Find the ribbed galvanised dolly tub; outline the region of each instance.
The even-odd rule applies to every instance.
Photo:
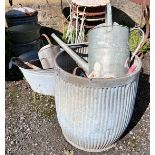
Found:
[[[58,120],[62,130],[64,136],[68,142],[77,148],[85,151],[92,152],[100,152],[105,150],[111,147],[120,137],[123,133],[127,127],[130,121],[132,115],[135,102],[136,95],[140,72],[142,64],[140,59],[136,56],[134,62],[137,66],[136,71],[129,75],[125,75],[121,77],[117,78],[112,78],[108,79],[98,78],[91,79],[73,75],[72,70],[76,65],[75,61],[65,52],[62,52],[57,55],[56,62],[56,88],[55,99],[56,109]],[[61,60],[66,60],[66,63]]]

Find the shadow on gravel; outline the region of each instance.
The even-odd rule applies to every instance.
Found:
[[[121,139],[129,133],[137,124],[138,123],[145,112],[150,102],[150,90],[149,75],[145,74],[141,74],[140,76],[138,88],[136,98],[133,114],[130,122],[126,130],[123,134],[120,139]]]
[[[112,6],[112,18],[113,22],[117,22],[118,24],[123,25],[129,27],[133,27],[135,26],[135,22],[124,12],[122,10],[118,9],[117,8]],[[68,19],[70,12],[70,8],[68,7],[64,7],[66,8],[63,8],[62,12],[67,20],[69,21],[69,17]],[[104,10],[104,5],[103,8]]]
[[[12,48],[13,44],[11,42],[7,33],[7,31],[5,31],[5,81],[18,81],[23,79],[23,75],[19,69],[18,67],[13,65],[11,69],[9,69],[9,63],[11,58],[16,56],[14,52],[13,53]],[[62,33],[52,28],[44,26],[42,26],[40,30],[40,34],[44,34],[43,33],[47,35],[53,44],[56,44],[56,42],[52,39],[51,34],[54,33],[59,37],[61,38],[62,34]],[[41,47],[43,47],[43,46],[48,44],[48,42],[46,40],[41,37],[40,37],[42,41],[41,42]]]
[[[12,50],[12,44],[9,38],[8,34],[6,30],[8,28],[5,28],[5,81],[17,81],[23,79],[23,75],[22,74],[18,68],[19,67],[17,67],[13,65],[11,69],[9,69],[9,63],[11,58],[15,56],[15,54]]]

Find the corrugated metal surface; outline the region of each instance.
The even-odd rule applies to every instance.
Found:
[[[84,85],[77,81],[84,79],[70,74],[66,74],[65,73],[66,77],[61,75],[66,71],[59,71],[61,70],[57,65],[56,84],[56,92],[55,96],[57,116],[63,133],[68,142],[69,142],[74,146],[80,149],[91,152],[97,152],[102,151],[113,144],[121,135],[125,130],[131,118],[135,101],[141,64],[140,60],[138,60],[139,67],[135,74],[125,77],[127,78],[126,83],[121,83],[121,78],[116,80],[117,84],[113,83],[113,87],[111,83],[111,79],[98,79],[98,82],[104,81],[102,85],[100,82],[100,86],[94,84],[90,84],[92,80],[84,78],[87,82]],[[73,76],[74,80],[70,80],[69,76]],[[60,62],[58,60],[59,55],[56,60],[56,62]],[[107,84],[106,86],[104,85],[105,81]],[[107,87],[108,83],[110,87]]]

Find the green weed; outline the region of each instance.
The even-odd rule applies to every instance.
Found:
[[[36,111],[43,117],[49,118],[55,114],[54,99],[54,98],[50,96],[46,96],[35,92],[32,93],[31,102],[33,107],[35,111]]]
[[[129,43],[130,51],[133,52],[134,52],[139,43],[140,43],[141,39],[141,35],[138,30],[135,30],[130,33]],[[144,54],[148,52],[150,49],[150,41],[149,40],[142,46],[144,47],[141,47],[140,51]]]

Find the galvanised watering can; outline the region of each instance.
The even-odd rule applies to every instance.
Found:
[[[100,67],[101,68],[98,76],[111,77],[118,77],[122,76],[126,74],[128,70],[127,60],[128,60],[130,56],[129,47],[129,32],[134,30],[138,30],[142,32],[142,39],[140,43],[137,47],[135,51],[136,53],[144,39],[144,32],[139,28],[132,28],[130,31],[129,28],[125,26],[119,25],[117,23],[113,23],[113,25],[111,26],[106,26],[103,24],[97,26],[92,29],[88,32],[88,59],[90,72],[93,72],[94,68],[94,67],[97,63],[99,68]]]

